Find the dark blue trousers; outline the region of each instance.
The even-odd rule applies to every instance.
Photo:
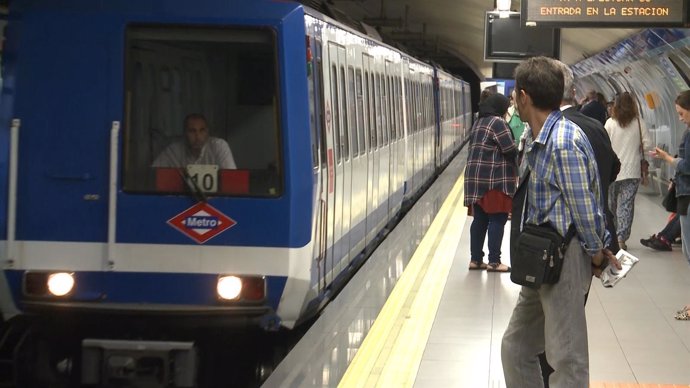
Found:
[[[483,250],[484,242],[488,232],[488,244],[489,252],[488,257],[489,263],[501,263],[501,247],[504,231],[504,227],[508,218],[508,213],[499,213],[489,214],[484,211],[481,206],[473,203],[473,220],[470,230],[471,239],[470,244],[471,256],[471,260],[481,262],[483,261],[484,254]]]

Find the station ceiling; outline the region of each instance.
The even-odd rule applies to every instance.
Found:
[[[467,79],[470,72],[475,74],[479,79],[492,77],[492,63],[483,61],[484,39],[484,24],[485,12],[495,8],[494,0],[330,0],[326,2],[319,0],[307,0],[302,2],[316,8],[321,7],[357,22],[363,22],[375,28],[388,44],[398,44],[417,57],[430,59],[456,74],[461,75]],[[622,40],[638,30],[634,29],[569,28],[561,30],[561,60],[568,64],[574,64]],[[520,10],[520,0],[512,0],[511,9],[516,11]]]

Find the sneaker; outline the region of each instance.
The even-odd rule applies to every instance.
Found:
[[[656,235],[654,234],[647,239],[640,239],[640,242],[643,246],[652,248],[651,247],[651,241],[655,239],[656,239]]]
[[[657,237],[656,235],[652,235],[649,239],[640,239],[641,244],[647,247],[660,251],[672,251],[672,247],[670,243],[665,238],[661,237]]]

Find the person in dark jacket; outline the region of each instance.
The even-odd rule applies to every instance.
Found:
[[[479,114],[471,133],[464,185],[465,190],[464,205],[468,207],[474,218],[470,230],[471,240],[470,244],[471,254],[469,269],[485,269],[496,272],[509,272],[511,268],[501,262],[501,247],[505,225],[512,207],[512,197],[515,193],[517,176],[517,167],[516,163],[517,147],[513,139],[510,129],[504,119],[510,101],[501,94],[492,94],[479,104]],[[483,262],[484,253],[483,248],[488,231],[488,265]]]
[[[607,113],[605,104],[599,101],[596,91],[592,90],[588,92],[587,97],[588,101],[584,104],[580,110],[581,113],[598,121],[603,125],[607,119]]]

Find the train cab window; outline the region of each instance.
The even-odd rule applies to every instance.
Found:
[[[129,26],[126,32],[125,113],[123,152],[123,187],[125,192],[197,195],[201,192],[213,196],[253,196],[272,197],[282,195],[282,164],[280,153],[280,131],[278,93],[276,36],[272,29],[182,27],[178,26]]]

